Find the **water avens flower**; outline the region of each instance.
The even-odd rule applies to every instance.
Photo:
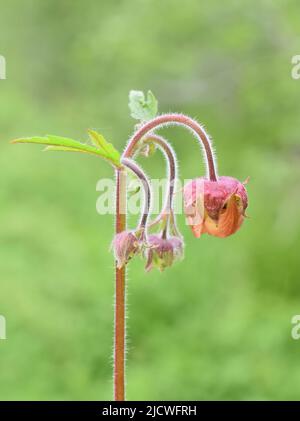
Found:
[[[199,238],[201,234],[206,233],[218,237],[226,237],[235,233],[241,226],[245,217],[245,211],[248,205],[247,193],[244,184],[234,178],[226,176],[220,176],[217,181],[211,181],[203,177],[195,179],[186,184],[183,190],[185,211],[187,218],[189,224],[195,237]]]
[[[181,259],[183,256],[183,242],[181,238],[173,236],[168,238],[163,238],[161,234],[159,235],[153,235],[148,236],[147,255],[146,271],[150,271],[154,267],[155,267],[162,271],[166,268],[171,266],[177,260]]]

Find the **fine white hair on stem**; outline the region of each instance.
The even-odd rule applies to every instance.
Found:
[[[212,141],[202,125],[195,120],[183,114],[175,113],[168,114],[162,114],[145,123],[137,129],[129,140],[122,157],[130,157],[134,153],[135,147],[141,138],[152,132],[161,128],[175,125],[187,128],[194,136],[200,144],[204,153],[203,154],[206,167],[206,176],[212,181],[217,181],[217,175],[216,158],[212,146]]]
[[[152,142],[157,145],[159,149],[162,153],[164,157],[167,164],[167,177],[169,181],[168,189],[168,193],[165,202],[164,209],[172,208],[172,205],[174,193],[174,182],[178,176],[178,166],[176,154],[174,149],[168,141],[163,137],[159,135],[153,134],[155,133],[150,133],[144,140],[145,143]]]
[[[143,143],[152,142],[157,145],[159,149],[162,153],[167,163],[167,167],[168,187],[164,206],[162,208],[161,212],[153,221],[149,223],[149,226],[152,226],[158,223],[162,218],[164,214],[169,215],[168,218],[172,217],[172,221],[174,230],[178,233],[176,218],[173,211],[174,188],[178,175],[178,167],[176,154],[173,148],[169,142],[163,137],[154,133],[150,133],[144,140],[143,138]]]
[[[138,227],[138,229],[145,229],[151,206],[151,190],[150,183],[147,176],[140,166],[134,161],[131,159],[126,158],[122,158],[121,161],[122,165],[129,168],[130,170],[134,172],[141,182],[143,186],[144,192],[144,203],[143,210],[140,221]]]
[[[124,326],[124,380],[126,386],[126,370],[127,356],[129,347],[128,345],[129,341],[128,336],[128,318],[129,320],[128,311],[128,266],[126,272],[125,270],[124,287],[124,313],[125,311],[124,318],[125,321]],[[115,320],[114,318],[113,326],[113,346],[111,360],[112,367],[114,368],[115,361],[114,360],[116,344],[115,343]],[[116,292],[114,295],[113,304],[113,308],[115,308],[116,304]],[[113,385],[115,388],[114,379],[114,369],[113,372],[113,377],[112,379]],[[114,317],[116,316],[115,311],[114,313]],[[114,389],[114,393],[115,395],[115,391]]]

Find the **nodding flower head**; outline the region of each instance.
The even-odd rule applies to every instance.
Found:
[[[222,176],[216,181],[211,181],[204,178],[198,178],[189,182],[184,188],[183,194],[184,198],[185,213],[194,235],[198,238],[204,233],[219,237],[226,237],[231,235],[237,231],[243,222],[245,215],[245,211],[248,205],[247,193],[243,183],[232,177]]]
[[[161,272],[167,267],[172,265],[174,261],[179,260],[183,255],[183,242],[181,238],[173,236],[165,239],[161,235],[149,235],[148,240],[147,257],[146,270],[149,271],[154,267],[157,267]]]
[[[137,237],[135,233],[131,231],[124,231],[115,235],[113,240],[112,245],[117,263],[117,268],[121,268],[128,263],[128,262],[133,256],[141,251],[141,240]]]

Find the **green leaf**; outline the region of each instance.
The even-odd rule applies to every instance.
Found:
[[[147,99],[142,91],[136,91],[132,90],[129,94],[129,108],[131,112],[131,116],[137,120],[146,121],[153,119],[157,115],[158,109],[158,103],[153,93],[149,90],[147,94]]]
[[[59,146],[48,146],[43,150],[46,151],[62,151],[75,152],[79,152],[86,153],[86,152],[81,150],[69,147]]]
[[[120,157],[117,158],[116,154],[113,156],[104,149],[97,148],[91,145],[82,143],[72,139],[68,138],[51,135],[48,135],[44,137],[37,137],[21,138],[13,140],[11,143],[28,143],[48,145],[48,147],[44,150],[61,151],[66,151],[79,152],[93,154],[97,155],[108,161],[114,165],[120,167]]]
[[[88,130],[88,133],[91,139],[97,148],[112,159],[113,161],[118,163],[120,166],[120,154],[115,148],[112,143],[110,143],[99,133],[94,130],[89,129],[91,130]]]

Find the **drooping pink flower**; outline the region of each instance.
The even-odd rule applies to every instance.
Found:
[[[191,227],[193,234],[198,238],[204,233],[219,237],[226,237],[236,232],[240,227],[243,222],[245,215],[245,211],[248,205],[247,193],[243,183],[232,177],[224,176],[219,178],[218,181],[211,181],[204,178],[198,178],[187,183],[183,190],[185,213],[187,217],[188,223]]]
[[[124,231],[117,234],[114,238],[112,243],[112,247],[114,251],[115,258],[117,262],[117,268],[121,268],[136,254],[140,251],[141,247],[141,243],[133,231]]]
[[[172,265],[174,261],[179,260],[183,255],[183,247],[184,247],[182,239],[179,237],[173,236],[165,239],[160,235],[149,235],[148,240],[147,257],[146,270],[149,271],[154,267],[157,267],[161,272],[167,267]]]

